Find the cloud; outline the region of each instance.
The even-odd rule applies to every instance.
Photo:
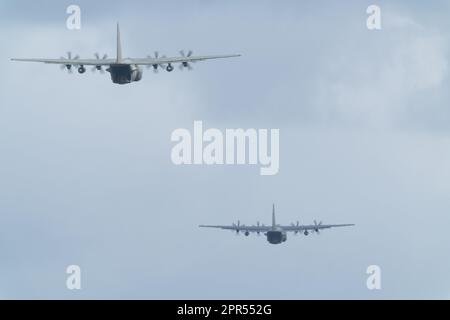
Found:
[[[444,276],[450,263],[446,253],[448,216],[448,134],[436,134],[434,124],[448,112],[448,69],[447,48],[448,28],[423,23],[425,13],[442,22],[438,10],[431,12],[416,7],[404,12],[409,2],[395,8],[383,6],[384,31],[371,33],[365,29],[365,6],[355,3],[319,5],[314,2],[291,2],[282,6],[273,3],[201,2],[186,5],[139,2],[134,6],[117,2],[105,13],[101,4],[81,3],[86,19],[81,32],[67,32],[58,5],[25,14],[19,5],[8,4],[8,20],[2,20],[1,37],[6,40],[0,54],[2,70],[0,104],[0,211],[0,254],[3,291],[12,298],[289,298],[375,298],[434,297],[446,294],[450,285]],[[207,127],[228,128],[281,128],[280,173],[274,177],[260,177],[256,167],[174,167],[170,161],[170,134],[174,129],[192,126],[194,120],[203,120]],[[107,77],[96,74],[69,75],[50,65],[10,63],[10,56],[62,56],[68,49],[89,58],[96,51],[114,54],[115,43],[114,24],[121,20],[126,56],[148,55],[156,49],[169,56],[181,49],[194,49],[197,54],[242,53],[242,59],[196,64],[194,73],[145,73],[143,82],[121,87],[113,85]],[[248,238],[196,228],[199,223],[230,223],[239,219],[247,224],[270,221],[271,203],[276,202],[279,222],[284,224],[299,220],[306,224],[316,219],[332,223],[356,222],[357,228],[325,232],[319,237],[290,237],[285,246],[269,246],[263,237]],[[65,289],[65,268],[74,263],[83,267],[83,290],[75,295]],[[365,288],[367,265],[378,263],[384,272],[383,291],[375,295]]]
[[[334,54],[328,61],[324,61],[325,68],[321,69],[320,78],[317,82],[316,100],[315,109],[320,118],[331,124],[341,121],[345,124],[355,124],[359,126],[369,125],[380,128],[389,127],[398,128],[399,124],[398,120],[408,116],[412,108],[410,104],[416,96],[432,94],[435,89],[443,90],[448,73],[448,51],[445,39],[440,33],[423,27],[409,18],[392,14],[382,18],[386,21],[383,31],[360,32],[351,43],[343,41],[339,34],[336,38]],[[435,112],[428,107],[427,111]],[[422,119],[413,119],[418,122]]]

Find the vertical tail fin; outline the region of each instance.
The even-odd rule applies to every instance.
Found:
[[[276,226],[275,210],[275,204],[273,204],[272,219],[272,227],[275,228]]]
[[[121,35],[120,32],[120,26],[118,22],[117,24],[117,63],[120,63],[122,60],[123,59],[122,54]]]

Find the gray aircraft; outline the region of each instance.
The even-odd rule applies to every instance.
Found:
[[[266,237],[268,242],[272,244],[281,244],[287,240],[287,232],[294,232],[294,234],[302,233],[306,236],[312,233],[320,234],[320,231],[324,229],[328,229],[336,227],[345,227],[354,226],[354,224],[323,225],[322,222],[317,223],[315,220],[313,225],[302,225],[297,221],[296,225],[293,223],[289,226],[277,225],[275,215],[275,205],[273,205],[272,218],[272,226],[266,226],[258,222],[256,226],[255,225],[251,226],[241,225],[239,220],[237,224],[233,223],[231,226],[209,225],[199,225],[203,228],[215,228],[234,231],[239,235],[242,231],[246,237],[253,233],[260,235],[262,232]]]
[[[98,71],[104,73],[105,70],[110,73],[112,82],[118,84],[126,84],[142,80],[143,72],[142,66],[153,69],[156,74],[159,69],[165,69],[168,73],[174,70],[174,64],[179,64],[180,70],[186,69],[191,70],[192,68],[191,64],[200,61],[224,58],[240,57],[236,54],[230,55],[200,56],[194,56],[192,51],[186,52],[180,51],[181,57],[168,58],[164,56],[160,56],[156,51],[154,57],[138,58],[124,58],[122,52],[120,29],[119,24],[117,26],[117,55],[115,59],[108,59],[107,55],[102,56],[95,54],[96,59],[82,59],[78,56],[73,57],[69,51],[67,58],[53,59],[11,59],[12,61],[31,62],[39,62],[49,64],[54,64],[61,65],[61,69],[67,69],[71,74],[73,67],[77,67],[80,74],[86,73],[86,66],[92,66],[92,72]]]

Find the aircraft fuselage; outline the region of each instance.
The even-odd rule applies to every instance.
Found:
[[[287,239],[287,235],[285,231],[281,230],[271,230],[266,233],[267,241],[272,244],[280,244],[286,241]]]
[[[128,64],[112,64],[107,70],[111,75],[111,79],[113,83],[120,84],[128,84],[132,82],[136,82],[142,80],[143,70],[136,65]]]

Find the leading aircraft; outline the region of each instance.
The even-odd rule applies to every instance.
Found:
[[[294,234],[302,233],[306,236],[313,233],[320,234],[321,230],[337,227],[345,227],[354,226],[354,224],[347,224],[325,225],[321,222],[317,223],[315,220],[313,225],[300,225],[299,221],[288,226],[284,226],[276,224],[275,209],[275,205],[273,205],[272,218],[272,226],[266,226],[258,222],[256,226],[247,226],[239,223],[235,224],[234,223],[230,226],[212,225],[200,225],[201,228],[215,228],[234,231],[237,235],[243,232],[245,236],[249,236],[251,232],[258,235],[263,234],[266,236],[268,242],[272,244],[280,244],[287,241],[287,232],[294,232]]]
[[[142,66],[153,69],[155,73],[160,69],[165,69],[168,73],[174,70],[174,64],[179,64],[180,70],[186,69],[191,70],[192,68],[191,64],[200,61],[225,58],[239,57],[239,54],[227,55],[201,56],[194,56],[192,51],[186,52],[180,51],[181,57],[168,58],[164,56],[160,56],[156,51],[154,57],[138,58],[124,58],[122,51],[120,27],[117,23],[117,53],[115,59],[109,59],[107,55],[101,56],[97,53],[94,59],[82,59],[78,56],[74,56],[69,52],[67,58],[53,59],[11,59],[12,61],[29,62],[39,62],[49,64],[61,65],[61,69],[67,69],[70,74],[75,66],[80,74],[86,73],[86,66],[92,66],[92,72],[99,71],[103,73],[106,71],[110,73],[112,82],[118,84],[126,84],[142,80],[143,72]]]

